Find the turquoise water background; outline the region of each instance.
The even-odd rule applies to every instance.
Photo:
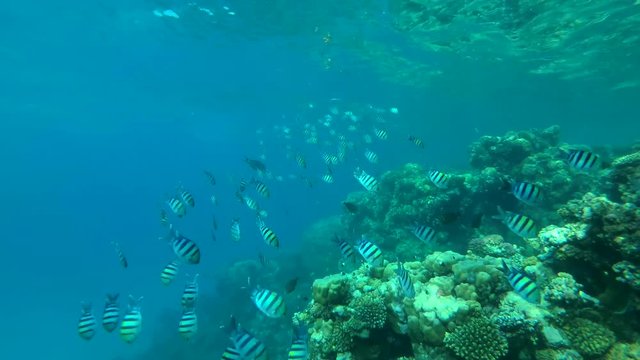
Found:
[[[455,57],[424,57],[425,62],[438,62],[445,74],[435,82],[418,88],[380,79],[373,64],[357,59],[349,50],[333,49],[341,67],[326,70],[314,58],[311,45],[318,40],[306,32],[275,35],[256,31],[260,19],[237,16],[233,26],[203,31],[178,28],[151,14],[157,3],[118,1],[99,4],[73,1],[47,2],[10,0],[3,5],[3,20],[0,24],[0,158],[3,168],[0,188],[3,278],[2,307],[5,326],[0,328],[0,358],[113,359],[143,351],[161,325],[159,315],[174,302],[182,288],[164,289],[157,280],[158,273],[171,254],[156,238],[164,234],[156,216],[164,195],[181,182],[191,188],[200,204],[207,202],[209,188],[202,178],[201,169],[211,169],[229,190],[218,194],[221,209],[237,207],[230,182],[248,172],[242,158],[260,154],[255,130],[292,123],[304,105],[339,98],[346,103],[368,103],[385,108],[398,107],[401,111],[394,125],[397,132],[419,133],[428,143],[427,159],[417,155],[405,140],[386,146],[381,168],[390,169],[410,161],[426,162],[455,170],[467,166],[467,146],[479,136],[560,124],[564,142],[599,146],[619,146],[638,140],[638,87],[613,92],[599,79],[565,80],[531,74],[515,64],[458,61]],[[304,186],[273,185],[271,217],[280,224],[283,238],[297,239],[314,220],[340,212],[339,203],[350,191],[359,190],[357,182],[347,180],[309,192]],[[115,336],[98,335],[90,342],[81,341],[75,332],[81,301],[91,301],[98,316],[105,292],[144,295],[144,335],[134,345],[126,345]],[[251,244],[203,241],[203,269],[226,267],[235,259],[254,258],[258,251]],[[193,236],[208,239],[209,212],[202,208],[182,224]],[[369,29],[367,36],[398,42],[400,49],[410,57],[412,51],[389,26]],[[278,142],[264,137],[269,166],[286,173],[289,164],[278,158]],[[125,271],[120,269],[109,241],[121,242],[132,265]],[[217,215],[223,232],[233,216],[233,211],[218,210]],[[216,279],[203,277],[202,291],[212,291]],[[291,240],[284,251],[303,251]]]

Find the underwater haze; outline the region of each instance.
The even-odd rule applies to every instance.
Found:
[[[0,28],[0,159],[3,165],[2,211],[4,282],[0,358],[51,358],[110,360],[218,359],[231,349],[224,359],[265,359],[242,346],[236,335],[243,332],[262,345],[270,359],[287,359],[293,332],[304,345],[303,359],[554,359],[575,354],[576,359],[629,359],[640,354],[640,323],[621,319],[636,317],[640,308],[640,152],[640,2],[632,0],[509,1],[367,0],[290,1],[230,0],[57,1],[5,0]],[[260,288],[276,292],[286,304],[285,314],[274,314],[252,294]],[[475,345],[465,327],[482,326],[497,339],[491,346]],[[118,294],[115,329],[103,324],[106,294]],[[528,335],[505,324],[507,303],[519,310]],[[184,302],[185,285],[198,283],[197,303]],[[173,261],[180,271],[165,284],[160,279],[162,270]],[[181,321],[190,310],[198,315],[197,329]],[[598,339],[569,330],[583,325]],[[121,333],[130,324],[134,335]],[[241,233],[234,239],[236,220]]]

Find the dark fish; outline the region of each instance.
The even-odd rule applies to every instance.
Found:
[[[532,280],[522,272],[510,268],[503,259],[502,261],[502,265],[504,273],[507,277],[508,281],[516,293],[517,293],[526,300],[532,303],[538,303],[540,300],[540,292],[535,282]]]
[[[447,225],[455,222],[458,221],[462,214],[458,211],[454,211],[452,212],[447,212],[443,213],[441,223]]]
[[[347,211],[353,214],[359,211],[357,205],[352,202],[344,201],[343,200],[342,204]]]
[[[483,217],[484,216],[483,213],[478,213],[474,214],[471,220],[470,226],[475,229],[479,228],[481,225]]]
[[[251,159],[247,157],[245,157],[245,162],[255,171],[263,172],[263,174],[267,170],[266,166],[262,161],[255,159]]]
[[[217,241],[217,237],[214,230],[212,230],[211,233],[211,237],[212,241]]]
[[[204,174],[207,178],[210,184],[212,185],[216,185],[216,180],[213,174],[210,172],[206,170],[204,170]]]
[[[287,282],[285,285],[285,290],[286,294],[288,294],[294,291],[296,288],[298,281],[298,277],[295,277]]]
[[[212,222],[213,230],[217,230],[218,228],[218,224],[217,219],[214,214],[214,216],[212,218]]]

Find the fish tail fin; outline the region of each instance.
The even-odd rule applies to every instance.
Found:
[[[511,272],[511,270],[504,260],[505,259],[501,259],[502,267],[502,268],[506,275],[507,274]]]

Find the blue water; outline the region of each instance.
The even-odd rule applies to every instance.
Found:
[[[3,275],[1,358],[111,359],[144,351],[161,325],[160,314],[174,303],[182,288],[163,289],[157,278],[160,270],[171,258],[171,249],[157,239],[165,233],[158,223],[158,210],[165,198],[181,182],[193,192],[199,205],[180,225],[186,234],[202,240],[204,269],[222,269],[237,259],[254,258],[258,252],[254,242],[209,241],[209,222],[213,211],[208,202],[211,189],[202,177],[202,169],[211,169],[219,179],[215,191],[220,203],[215,212],[224,238],[232,218],[240,214],[244,224],[254,220],[233,197],[235,181],[252,175],[241,159],[262,154],[255,129],[263,128],[268,166],[286,175],[294,161],[286,161],[279,143],[268,135],[272,125],[291,124],[308,103],[327,104],[330,98],[340,98],[345,103],[369,103],[383,108],[398,107],[401,113],[393,123],[396,133],[419,133],[428,143],[427,155],[419,155],[405,139],[380,146],[381,169],[391,169],[411,160],[459,170],[467,165],[467,147],[478,136],[559,124],[565,142],[598,145],[628,144],[637,138],[638,91],[607,92],[598,78],[570,81],[528,74],[520,68],[425,56],[425,61],[437,62],[456,73],[419,88],[382,80],[372,64],[355,59],[348,50],[333,49],[342,66],[325,71],[306,45],[315,40],[306,34],[240,36],[233,29],[250,29],[257,24],[238,16],[233,26],[202,35],[173,27],[150,13],[158,5],[148,2],[113,1],[99,5],[79,1],[45,2],[11,0],[3,4],[3,20],[0,24],[0,159],[3,169],[0,189]],[[346,168],[337,172],[335,186],[319,185],[310,190],[301,183],[271,183],[270,220],[279,229],[285,251],[296,252],[302,232],[317,219],[342,212],[339,204],[350,191],[361,190]],[[105,292],[144,296],[144,333],[135,344],[129,345],[100,331],[90,343],[79,340],[75,328],[82,301],[93,302],[96,316],[100,313]],[[125,272],[117,263],[111,241],[118,241],[125,250],[131,265]],[[368,36],[400,42],[389,27],[368,29]],[[212,291],[215,280],[203,270],[202,289]],[[314,170],[320,175],[322,167],[315,158]],[[310,151],[300,138],[292,142]]]

